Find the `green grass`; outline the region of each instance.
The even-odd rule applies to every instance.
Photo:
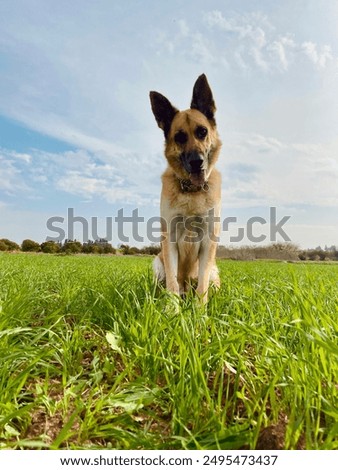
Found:
[[[150,257],[57,256],[14,254],[0,254],[0,447],[12,449],[46,448],[182,449],[238,449],[273,448],[338,449],[338,265],[219,261],[223,286],[209,301],[205,310],[191,296],[178,304],[162,289],[156,289],[152,280]]]

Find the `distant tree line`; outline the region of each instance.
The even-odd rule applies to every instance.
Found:
[[[304,250],[300,251],[299,255],[299,259],[302,260],[320,261],[331,260],[338,261],[338,247],[334,245],[333,245],[329,247],[325,245],[324,249],[319,246],[318,247],[314,249]]]
[[[142,248],[132,247],[128,245],[122,245],[117,249],[112,246],[106,239],[100,239],[93,241],[90,240],[86,242],[82,243],[76,240],[72,240],[66,239],[63,243],[52,241],[46,241],[40,244],[30,239],[25,239],[20,245],[13,241],[3,238],[5,239],[0,239],[0,251],[15,251],[56,254],[78,254],[82,253],[89,254],[118,254],[127,255],[144,254],[155,255],[159,253],[160,247],[156,245],[147,246]]]
[[[100,239],[93,241],[89,241],[82,243],[76,240],[66,240],[62,243],[53,241],[46,241],[40,244],[30,239],[25,239],[20,245],[13,241],[4,238],[0,240],[0,251],[15,251],[56,254],[108,254],[131,255],[157,255],[160,251],[160,245],[151,245],[140,248],[123,244],[116,249],[105,239]],[[319,246],[314,249],[301,250],[297,245],[290,243],[276,243],[265,246],[247,246],[235,247],[219,245],[217,251],[217,257],[225,259],[242,260],[275,259],[289,261],[338,261],[338,249],[335,245],[323,248]]]
[[[226,259],[241,260],[275,259],[279,260],[290,261],[338,261],[338,249],[336,246],[326,247],[323,250],[320,246],[314,249],[301,250],[297,245],[290,243],[276,243],[270,245],[260,246],[227,247],[220,245],[217,250],[217,257]]]

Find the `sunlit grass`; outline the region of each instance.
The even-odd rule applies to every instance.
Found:
[[[264,435],[281,429],[282,435],[276,445],[286,448],[338,449],[338,265],[219,261],[222,283],[220,291],[212,296],[205,310],[190,296],[178,304],[163,290],[157,289],[152,280],[150,257],[58,256],[14,254],[1,254],[0,260],[0,445],[4,448],[33,448],[198,449],[232,449],[265,447]]]

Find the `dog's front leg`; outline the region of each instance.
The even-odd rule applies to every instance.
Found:
[[[166,280],[166,288],[170,291],[178,295],[179,295],[179,286],[177,278],[178,268],[178,250],[177,243],[171,242],[169,237],[162,242],[162,249]]]
[[[199,256],[199,265],[198,278],[197,293],[200,297],[203,303],[206,303],[208,299],[208,290],[210,283],[211,274],[213,274],[215,284],[219,286],[219,281],[217,269],[215,262],[217,247],[220,231],[220,208],[219,206],[209,212],[207,226],[204,237],[202,241]]]
[[[210,275],[211,271],[214,266],[214,262],[216,253],[217,245],[214,241],[209,240],[202,243],[199,259],[198,283],[197,288],[197,293],[201,299],[202,303],[206,303],[208,299],[208,291],[210,280]]]

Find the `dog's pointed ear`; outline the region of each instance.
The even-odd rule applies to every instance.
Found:
[[[151,91],[150,94],[151,107],[156,120],[158,125],[164,132],[166,138],[167,138],[170,130],[171,124],[173,120],[175,115],[178,111],[169,101],[168,99],[161,94],[155,91]]]
[[[201,74],[198,78],[195,83],[193,90],[193,94],[191,104],[191,109],[196,109],[203,113],[208,119],[214,121],[214,116],[216,108],[212,93],[205,74]]]

